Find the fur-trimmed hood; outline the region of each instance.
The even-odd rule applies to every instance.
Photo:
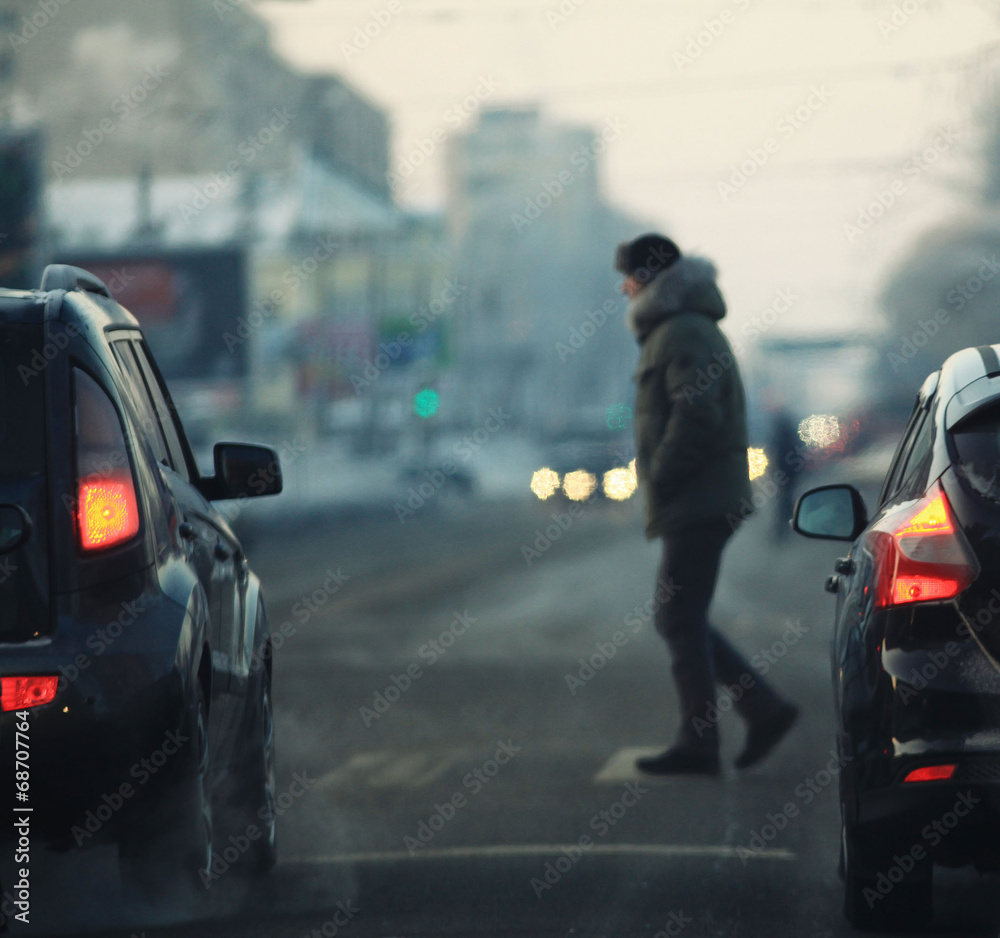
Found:
[[[627,326],[641,343],[657,325],[669,317],[681,312],[699,312],[716,321],[721,320],[726,314],[725,302],[716,284],[717,269],[712,262],[704,258],[685,255],[656,277],[631,300],[626,315]]]

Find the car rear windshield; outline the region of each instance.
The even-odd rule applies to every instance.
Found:
[[[0,495],[5,484],[43,473],[45,469],[44,382],[42,375],[46,361],[43,355],[42,328],[40,324],[9,324],[0,324]]]
[[[958,458],[957,467],[980,495],[1000,503],[1000,405],[992,405],[975,413],[953,430],[952,435]]]

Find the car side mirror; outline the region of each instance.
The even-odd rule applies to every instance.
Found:
[[[234,499],[279,494],[283,487],[279,457],[275,450],[269,447],[242,443],[216,443],[213,451],[215,474],[213,479],[204,480],[203,494],[211,500]]]
[[[861,495],[852,485],[828,485],[807,491],[798,500],[795,507],[792,526],[795,531],[808,537],[835,540],[853,541],[868,524],[867,510]]]

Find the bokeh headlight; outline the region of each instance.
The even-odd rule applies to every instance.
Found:
[[[530,485],[531,491],[541,500],[546,500],[557,492],[560,486],[560,477],[555,471],[544,467],[533,473]]]
[[[636,480],[634,469],[624,468],[616,468],[605,472],[603,479],[602,486],[604,494],[610,499],[617,501],[624,501],[631,497],[636,488]]]
[[[563,483],[563,491],[570,500],[577,501],[586,501],[597,488],[597,479],[595,475],[585,470],[577,470],[566,474]]]

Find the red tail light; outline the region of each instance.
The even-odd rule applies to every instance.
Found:
[[[951,779],[957,769],[957,764],[943,764],[945,765],[928,766],[916,769],[908,773],[904,779],[904,783],[944,780]]]
[[[0,707],[4,711],[14,711],[51,702],[55,697],[59,676],[0,677]]]
[[[952,511],[940,483],[935,483],[924,498],[901,514],[890,516],[875,529],[870,537],[876,561],[876,607],[881,608],[916,602],[942,601],[957,596],[974,581],[979,572],[978,564],[962,533],[954,523]]]
[[[82,547],[87,550],[103,549],[133,538],[139,529],[139,518],[134,485],[130,474],[120,474],[110,478],[91,476],[80,481],[78,492],[78,522]]]

